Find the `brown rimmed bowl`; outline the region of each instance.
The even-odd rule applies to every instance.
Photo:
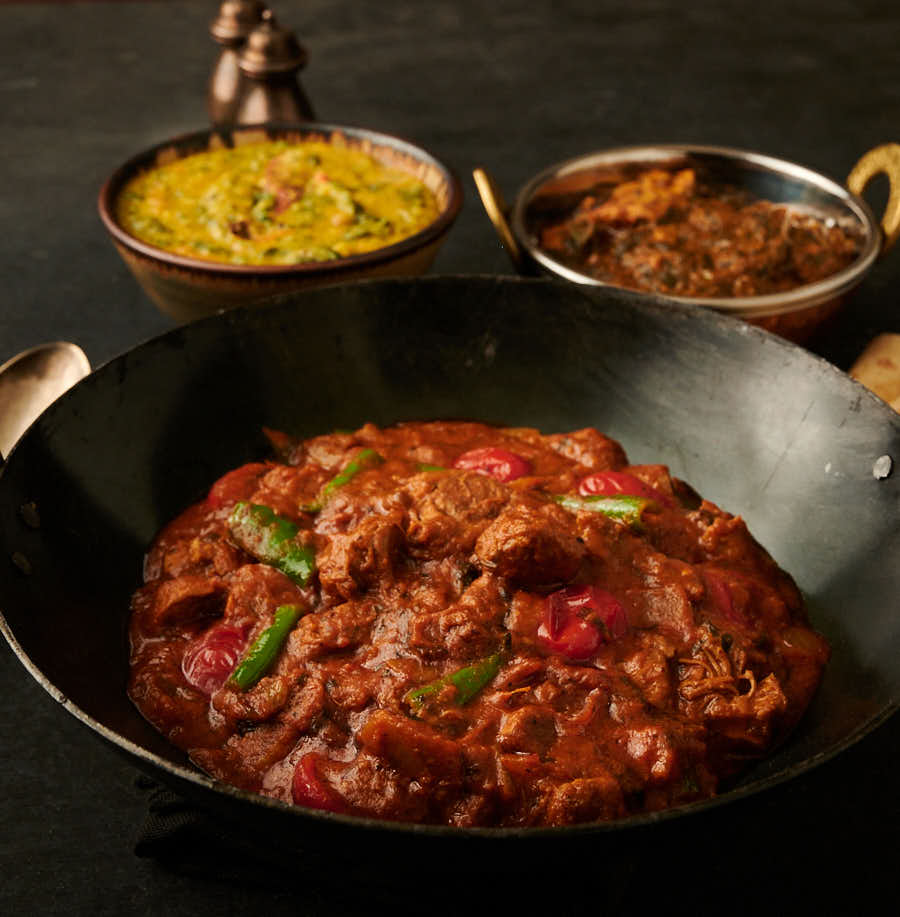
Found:
[[[493,179],[482,169],[475,170],[475,181],[486,210],[519,273],[550,275],[583,285],[604,287],[609,285],[560,261],[540,246],[535,230],[535,213],[547,197],[562,190],[577,194],[580,178],[585,177],[584,190],[599,179],[622,180],[642,168],[673,168],[696,167],[724,182],[742,187],[764,200],[803,207],[827,218],[844,221],[858,228],[863,239],[858,256],[848,267],[822,280],[783,292],[747,297],[681,297],[643,291],[638,292],[687,305],[705,307],[736,316],[796,342],[803,342],[840,308],[846,298],[900,234],[900,144],[886,144],[865,153],[849,175],[846,187],[822,174],[798,164],[755,152],[716,146],[655,144],[606,149],[576,157],[543,169],[522,187],[508,209]],[[870,179],[878,173],[886,173],[891,183],[890,198],[880,224],[860,195]]]
[[[207,130],[167,140],[132,157],[113,172],[100,191],[98,205],[100,216],[117,250],[149,297],[162,311],[182,323],[281,294],[348,281],[379,277],[420,275],[429,268],[458,215],[462,200],[462,186],[454,171],[425,150],[399,137],[363,128],[311,122],[303,124],[253,125],[236,127],[228,131]],[[311,140],[336,141],[366,153],[385,165],[416,176],[434,193],[440,209],[438,217],[421,231],[394,244],[365,253],[324,262],[308,262],[291,265],[237,265],[177,255],[137,239],[122,227],[114,214],[117,197],[127,182],[139,173],[195,153],[277,139],[299,142]]]

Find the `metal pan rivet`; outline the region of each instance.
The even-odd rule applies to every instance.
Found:
[[[887,455],[881,455],[875,462],[873,466],[873,475],[878,480],[886,479],[891,474],[893,462],[891,456]]]
[[[12,563],[25,575],[30,575],[32,572],[32,565],[25,555],[19,552],[14,552],[11,556]]]
[[[40,518],[36,504],[33,501],[22,504],[19,509],[20,516],[25,524],[31,528],[36,529],[40,529]]]

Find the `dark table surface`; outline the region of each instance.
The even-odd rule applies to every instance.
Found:
[[[302,82],[323,120],[369,126],[407,136],[450,163],[464,179],[466,199],[460,219],[432,269],[442,273],[511,273],[510,266],[478,202],[470,170],[486,165],[509,196],[546,164],[601,147],[656,141],[709,143],[754,149],[796,161],[842,181],[863,151],[900,137],[900,7],[890,2],[722,2],[528,0],[361,2],[354,0],[275,0],[274,9],[283,23],[295,29],[311,54]],[[169,327],[120,263],[96,215],[95,196],[106,174],[122,159],[163,138],[206,126],[205,85],[216,51],[207,33],[215,2],[8,3],[0,6],[0,172],[4,177],[0,206],[0,361],[43,340],[66,339],[80,343],[95,366]],[[0,900],[4,913],[57,914],[319,913],[404,910],[401,899],[383,897],[367,908],[365,887],[349,897],[308,882],[298,870],[295,890],[185,875],[133,852],[148,804],[133,768],[56,707],[3,644],[0,651]],[[652,864],[634,861],[621,903],[634,908],[657,897],[679,909],[715,907],[737,913],[786,896],[825,913],[843,913],[837,896],[852,892],[866,904],[897,885],[900,724],[896,716],[857,745],[799,779],[746,805],[701,851],[654,851]],[[807,346],[845,370],[874,334],[900,330],[900,254],[879,262],[835,323]],[[596,877],[538,876],[536,884],[560,883],[556,910],[579,912],[603,874],[599,863]],[[771,825],[749,849],[729,855],[750,816]],[[451,880],[441,897],[479,911],[464,882]],[[683,875],[705,864],[715,878],[694,888]],[[887,189],[875,184],[871,204],[882,206]]]

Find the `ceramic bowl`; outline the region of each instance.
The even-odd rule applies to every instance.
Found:
[[[298,290],[365,278],[420,275],[427,270],[457,217],[462,201],[461,183],[452,170],[422,148],[400,138],[368,129],[310,122],[300,125],[239,126],[229,131],[204,131],[167,140],[134,156],[114,171],[100,190],[97,208],[115,247],[151,300],[166,314],[182,323],[228,309]],[[424,229],[399,242],[369,252],[324,262],[308,262],[291,265],[240,265],[215,262],[177,255],[142,241],[124,230],[115,216],[116,198],[126,183],[138,173],[188,155],[222,147],[280,139],[293,141],[324,140],[331,142],[338,139],[349,147],[360,149],[390,167],[415,175],[435,194],[440,209],[438,217]]]

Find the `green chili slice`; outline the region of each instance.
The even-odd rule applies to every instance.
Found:
[[[643,513],[649,508],[656,507],[656,502],[646,497],[629,495],[612,496],[594,495],[583,497],[578,497],[566,495],[554,495],[553,500],[564,508],[574,513],[581,511],[597,512],[617,521],[639,528],[642,522]]]
[[[346,465],[344,469],[325,484],[320,491],[316,500],[300,507],[305,511],[314,513],[320,511],[327,499],[334,490],[345,485],[363,470],[377,466],[384,461],[383,457],[371,448],[364,448]]]
[[[445,466],[421,462],[417,462],[416,467],[419,472],[444,471],[447,470]]]
[[[235,506],[228,520],[228,527],[233,540],[244,550],[258,560],[279,570],[300,586],[307,586],[315,571],[315,557],[313,549],[297,540],[299,526],[291,520],[278,515],[269,506],[239,502]]]
[[[273,624],[263,631],[252,643],[237,666],[229,676],[228,683],[242,691],[248,690],[268,671],[285,643],[290,632],[305,610],[300,605],[280,605],[275,612]]]
[[[448,685],[452,685],[456,690],[453,703],[462,706],[469,702],[497,675],[505,655],[505,649],[472,664],[454,671],[436,680],[409,691],[404,695],[403,701],[416,712],[422,709],[429,699],[437,695]]]

